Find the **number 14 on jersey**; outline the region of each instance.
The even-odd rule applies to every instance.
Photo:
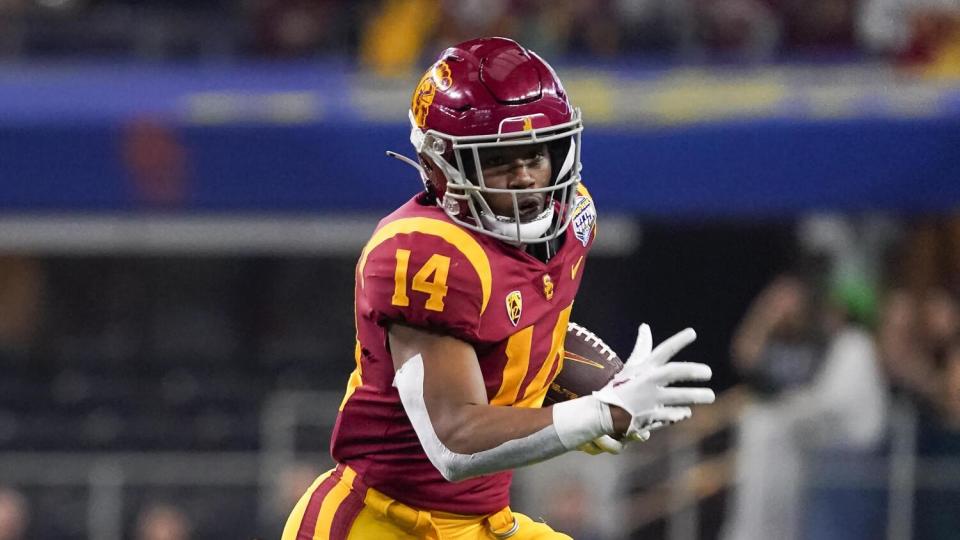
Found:
[[[442,312],[444,308],[444,299],[448,290],[446,283],[450,264],[450,258],[439,254],[433,254],[413,277],[410,288],[415,291],[422,292],[429,295],[425,305],[426,310]],[[392,299],[392,305],[405,307],[410,305],[410,300],[407,294],[407,280],[410,255],[410,250],[404,249],[396,249],[395,287]]]

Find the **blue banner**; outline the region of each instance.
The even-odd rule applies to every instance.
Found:
[[[7,211],[273,211],[318,213],[390,210],[421,188],[415,171],[383,154],[388,148],[410,154],[405,114],[408,86],[402,81],[376,83],[332,66],[283,65],[279,66],[199,68],[130,67],[113,72],[101,67],[13,68],[0,74],[0,209]],[[941,93],[917,102],[938,105],[905,114],[902,100],[825,117],[815,108],[783,107],[765,114],[735,104],[720,116],[692,104],[689,114],[669,102],[658,109],[612,121],[600,101],[611,92],[580,92],[586,119],[583,154],[585,180],[602,209],[653,216],[698,217],[780,216],[813,210],[940,212],[960,207],[960,104],[956,88],[944,84],[930,86]],[[668,78],[669,74],[646,74],[647,81]],[[675,121],[652,121],[670,111]]]

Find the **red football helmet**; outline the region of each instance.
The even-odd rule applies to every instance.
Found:
[[[414,92],[410,111],[411,141],[420,159],[419,165],[407,160],[420,170],[426,189],[453,220],[463,226],[508,242],[533,243],[551,240],[563,233],[570,221],[572,202],[580,177],[580,137],[582,126],[579,109],[572,108],[560,81],[551,67],[537,55],[509,39],[495,37],[470,40],[447,49],[425,73]],[[478,150],[484,148],[547,143],[552,167],[552,178],[548,187],[527,189],[498,189],[485,186]],[[521,221],[517,195],[543,191],[547,201],[544,211],[532,219]],[[484,197],[484,193],[511,193],[513,200],[513,216],[495,215]]]

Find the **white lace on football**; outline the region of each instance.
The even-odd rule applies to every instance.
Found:
[[[600,353],[606,356],[609,361],[612,361],[617,355],[611,348],[596,335],[592,332],[574,322],[568,322],[568,331],[574,331],[578,337],[584,337],[587,342],[592,342],[595,348],[599,349]]]

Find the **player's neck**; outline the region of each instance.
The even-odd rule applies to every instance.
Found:
[[[542,262],[547,263],[551,258],[555,256],[559,249],[562,247],[563,235],[554,239],[544,242],[532,244],[522,244],[520,247],[521,249]]]

